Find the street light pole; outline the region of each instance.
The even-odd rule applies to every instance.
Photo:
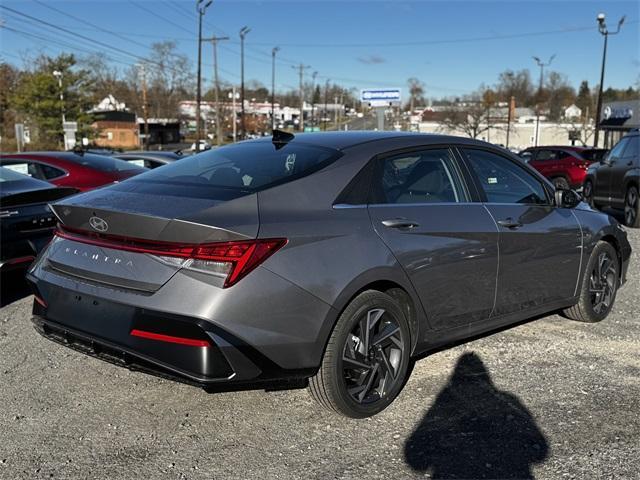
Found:
[[[250,28],[246,26],[243,26],[240,31],[239,34],[241,42],[241,128],[241,132],[240,139],[243,141],[246,135],[245,110],[245,98],[244,75],[244,44],[245,36],[250,32]]]
[[[312,73],[311,106],[311,119],[312,129],[315,128],[316,123],[315,120],[315,92],[316,84],[315,84],[318,73],[319,72],[315,71]]]
[[[53,76],[57,79],[59,88],[59,96],[61,104],[61,115],[63,132],[64,132],[64,125],[66,121],[65,115],[64,100],[63,88],[62,83],[62,79],[63,75],[61,71],[55,70],[53,72]],[[66,142],[66,135],[63,133],[64,137],[63,138],[64,149],[66,150],[67,147]]]
[[[550,66],[555,57],[554,53],[549,59],[547,63],[542,62],[539,57],[534,56],[532,57],[537,64],[540,68],[540,75],[538,95],[539,96],[536,117],[535,142],[535,146],[538,146],[539,137],[540,121],[540,102],[542,93],[544,73],[544,67]]]
[[[275,65],[276,55],[280,48],[275,46],[272,50],[272,74],[271,109],[271,121],[272,133],[275,129]]]
[[[201,128],[201,80],[202,34],[202,21],[206,10],[211,4],[213,0],[197,0],[196,7],[198,14],[198,40],[197,73],[197,84],[196,107],[196,141],[195,145],[197,154],[200,150]]]
[[[598,146],[601,113],[602,105],[603,87],[605,71],[606,57],[608,40],[608,36],[618,34],[625,20],[626,16],[624,16],[619,20],[616,31],[609,32],[605,22],[605,13],[600,13],[597,17],[599,33],[604,36],[604,42],[599,89],[596,112],[594,139],[594,147]]]

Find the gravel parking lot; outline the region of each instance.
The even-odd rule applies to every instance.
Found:
[[[0,478],[225,478],[529,478],[640,478],[640,262],[640,230],[628,231],[635,251],[627,284],[619,293],[613,314],[601,324],[580,324],[552,315],[431,355],[418,362],[402,394],[386,411],[372,419],[353,422],[321,411],[304,390],[270,392],[258,391],[209,394],[195,388],[129,371],[72,351],[41,338],[30,325],[31,297],[14,300],[20,296],[16,278],[3,279],[3,303],[16,300],[0,309]]]

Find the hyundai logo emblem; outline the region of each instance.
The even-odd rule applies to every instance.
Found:
[[[91,227],[97,231],[102,232],[104,232],[108,230],[108,225],[106,221],[99,217],[93,216],[89,219],[89,223]]]

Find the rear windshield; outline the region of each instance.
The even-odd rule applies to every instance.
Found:
[[[126,161],[112,157],[85,153],[86,154],[77,154],[69,155],[64,157],[65,160],[104,172],[129,171],[142,171],[146,169]]]
[[[236,144],[210,150],[178,161],[135,177],[122,184],[122,188],[128,191],[203,198],[226,199],[258,191],[305,176],[330,164],[341,155],[339,151],[329,148],[295,143],[275,146],[272,142],[262,141]]]

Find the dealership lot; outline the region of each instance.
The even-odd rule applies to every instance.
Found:
[[[123,369],[86,356],[43,339],[33,329],[29,320],[32,296],[21,299],[0,308],[0,478],[288,478],[525,477],[532,474],[539,478],[637,478],[640,467],[640,266],[636,258],[640,247],[640,230],[628,230],[634,251],[627,284],[619,293],[613,313],[601,324],[578,324],[553,315],[431,355],[417,363],[408,384],[395,403],[379,416],[358,422],[320,412],[305,390],[268,392],[250,391],[208,394],[198,389]]]

